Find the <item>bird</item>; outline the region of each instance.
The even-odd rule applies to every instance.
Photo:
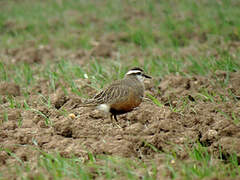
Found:
[[[133,67],[135,68],[130,69],[125,75],[123,79],[117,80],[111,83],[108,87],[101,91],[92,98],[87,100],[81,104],[81,107],[96,107],[97,109],[110,114],[110,118],[112,122],[113,121],[113,117],[117,123],[118,122],[117,115],[119,115],[127,113],[131,111],[140,105],[143,100],[145,87],[144,86],[144,79],[147,78],[151,79],[151,76],[146,75],[142,69],[138,67]]]

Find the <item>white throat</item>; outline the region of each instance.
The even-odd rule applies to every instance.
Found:
[[[145,79],[142,75],[138,75],[136,76],[137,78],[140,82],[144,82],[144,78]]]

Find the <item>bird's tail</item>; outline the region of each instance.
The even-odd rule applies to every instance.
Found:
[[[98,105],[98,103],[93,99],[89,99],[85,100],[82,104],[79,104],[79,107],[93,107]]]

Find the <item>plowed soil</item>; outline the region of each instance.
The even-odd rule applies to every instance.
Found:
[[[152,159],[159,153],[149,146],[149,144],[153,145],[158,151],[169,152],[175,149],[179,157],[183,159],[187,158],[187,153],[183,149],[192,143],[199,142],[217,155],[220,147],[226,158],[231,152],[236,152],[240,161],[240,126],[239,119],[234,118],[240,116],[240,73],[236,72],[228,74],[229,82],[226,86],[222,85],[227,75],[226,72],[219,71],[213,76],[204,77],[200,76],[186,77],[169,75],[160,80],[157,76],[152,82],[146,82],[146,94],[150,94],[158,99],[162,106],[158,106],[146,98],[142,104],[135,110],[127,114],[119,116],[119,123],[111,122],[110,118],[105,114],[94,109],[80,107],[82,100],[79,96],[71,95],[65,96],[60,87],[53,93],[49,93],[46,89],[49,82],[41,81],[38,86],[33,87],[34,91],[30,95],[28,102],[29,108],[10,109],[9,102],[5,99],[8,94],[13,95],[20,102],[20,106],[24,107],[24,99],[18,86],[12,83],[4,83],[0,84],[0,93],[2,96],[2,103],[0,109],[1,118],[0,121],[0,147],[8,150],[13,153],[23,161],[36,162],[39,152],[35,150],[36,148],[47,152],[58,152],[63,156],[68,157],[73,155],[86,158],[89,151],[95,154],[102,154],[119,155],[125,157],[131,157],[143,159]],[[0,151],[0,169],[4,169],[7,165],[15,163],[19,160],[4,151]],[[41,97],[34,92],[40,92],[50,97],[52,104],[49,106],[43,103]],[[216,92],[217,95],[212,94],[211,97],[203,96],[202,89],[209,92]],[[83,86],[87,82],[83,79],[79,79]],[[89,94],[94,94],[95,90],[89,89]],[[7,120],[3,115],[8,114]],[[184,148],[176,148],[176,146]]]

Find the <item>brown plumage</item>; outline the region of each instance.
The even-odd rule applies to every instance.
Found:
[[[152,78],[149,76],[145,75],[142,69],[138,68],[133,68],[127,72],[124,78],[116,81],[111,84],[104,90],[99,93],[91,99],[88,100],[84,102],[81,106],[90,107],[95,106],[99,109],[106,112],[110,113],[111,120],[113,116],[116,121],[117,121],[117,117],[115,116],[122,114],[132,111],[135,107],[139,106],[142,101],[144,94],[144,84],[143,82],[144,78]]]

